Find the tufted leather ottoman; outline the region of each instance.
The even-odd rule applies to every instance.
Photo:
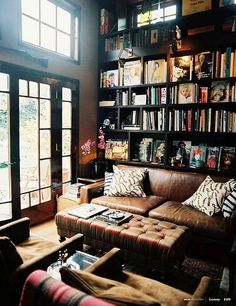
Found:
[[[113,247],[118,247],[123,250],[123,252],[126,257],[133,258],[137,264],[140,262],[144,263],[163,272],[168,272],[172,270],[174,265],[184,259],[185,249],[189,236],[189,231],[187,227],[177,225],[173,223],[158,220],[138,215],[133,215],[133,218],[126,223],[119,226],[109,224],[103,221],[98,220],[94,217],[89,219],[84,219],[72,216],[65,211],[58,212],[55,218],[56,220],[57,230],[62,239],[66,237],[70,237],[78,233],[82,233],[84,236],[84,243],[99,249],[109,250]]]

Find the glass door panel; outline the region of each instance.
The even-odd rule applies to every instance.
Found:
[[[4,73],[0,73],[0,221],[8,220],[12,218],[12,205],[11,176],[11,171],[10,148],[10,109],[9,86],[9,75]]]
[[[26,80],[19,80],[19,91],[20,95],[19,100],[19,114],[20,136],[20,181],[21,203],[21,209],[28,208],[51,200],[51,110],[50,89],[50,85]]]
[[[64,194],[66,193],[71,182],[72,171],[71,170],[71,162],[72,164],[71,158],[72,136],[72,91],[70,88],[62,87],[62,185],[62,193]]]

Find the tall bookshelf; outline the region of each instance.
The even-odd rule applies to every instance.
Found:
[[[219,173],[233,175],[236,167],[235,153],[236,143],[236,33],[231,31],[227,24],[229,16],[236,15],[236,5],[231,5],[230,8],[215,8],[214,17],[211,12],[198,13],[191,16],[187,16],[171,22],[134,29],[128,29],[110,34],[101,36],[100,61],[100,69],[99,74],[100,82],[98,108],[98,124],[104,128],[105,136],[110,152],[105,156],[120,163],[149,166],[186,171],[196,171],[208,173]],[[183,71],[184,64],[176,64],[177,59],[191,58],[189,69],[184,77],[178,79],[174,77],[174,70],[180,67]],[[132,82],[127,81],[126,76],[129,64],[134,66],[139,64],[139,80]],[[204,74],[198,71],[198,57],[204,55],[209,70]],[[176,49],[175,30],[176,23],[182,30],[181,48]],[[152,80],[150,74],[157,61],[162,70],[161,78],[156,77]],[[214,101],[213,92],[216,86],[224,88],[224,97]],[[192,98],[185,101],[180,96],[180,91],[189,86]],[[109,72],[116,72],[116,83],[115,87],[110,87],[107,80]],[[202,151],[200,159],[204,159],[203,163],[196,162],[200,151]],[[222,164],[224,158],[231,158],[227,165]],[[127,151],[123,155],[112,151],[112,147],[117,151]],[[206,25],[201,19],[211,23]],[[205,26],[204,32],[198,33]],[[217,159],[212,163],[210,158]],[[119,58],[121,52],[125,53]],[[130,57],[130,48],[132,52]]]

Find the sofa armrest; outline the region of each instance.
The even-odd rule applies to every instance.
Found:
[[[86,271],[87,272],[103,277],[109,278],[113,279],[113,277],[118,275],[121,273],[122,269],[122,254],[120,249],[118,248],[114,248],[100,258],[94,263],[87,268]]]
[[[192,296],[190,301],[188,302],[187,306],[195,306],[204,305],[205,303],[205,298],[208,296],[211,289],[212,280],[210,277],[204,276],[203,276],[200,281],[200,282]]]
[[[20,243],[25,240],[30,236],[30,219],[27,217],[23,217],[25,218],[21,218],[15,221],[10,222],[4,225],[0,226],[0,236],[5,236],[9,237],[14,244],[16,244]]]
[[[80,202],[83,203],[90,203],[93,197],[94,198],[100,196],[103,194],[104,181],[101,181],[94,183],[83,186],[80,189]]]

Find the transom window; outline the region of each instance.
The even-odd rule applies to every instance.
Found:
[[[139,27],[151,24],[168,21],[171,20],[176,19],[177,11],[177,9],[176,0],[144,0],[141,4],[135,5],[131,8],[131,16],[130,22],[132,27]]]
[[[28,43],[51,51],[75,60],[78,60],[78,17],[71,11],[65,9],[51,1],[47,0],[21,0],[22,28],[22,42]]]

